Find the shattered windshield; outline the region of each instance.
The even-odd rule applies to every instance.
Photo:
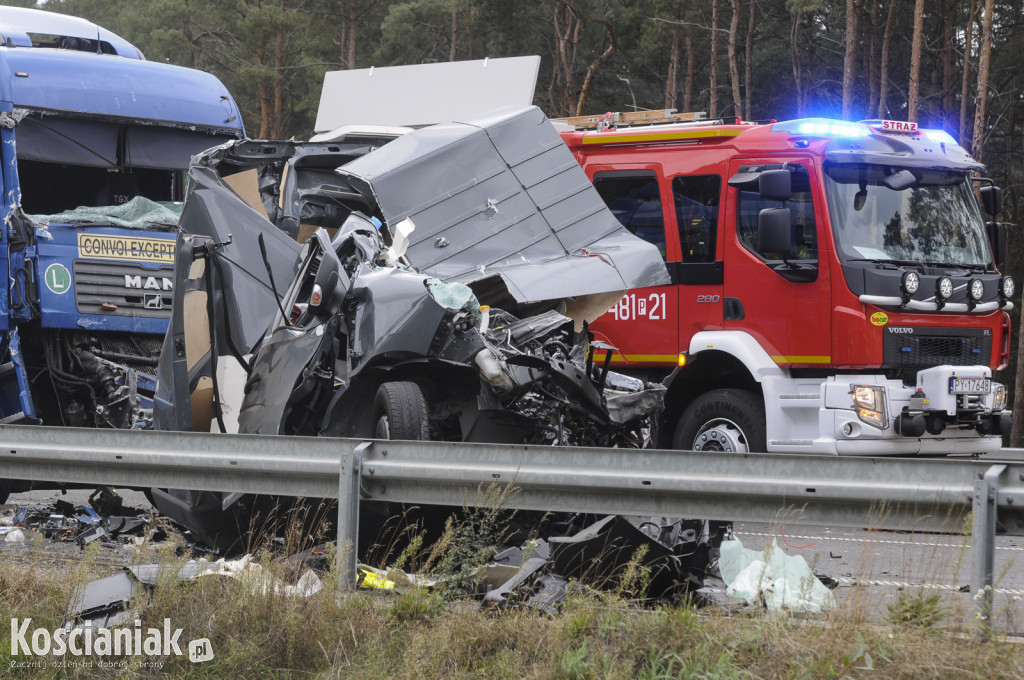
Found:
[[[959,172],[928,170],[914,170],[917,180],[907,188],[897,189],[886,187],[885,180],[894,176],[891,168],[876,165],[826,164],[826,188],[830,213],[837,248],[845,260],[933,263],[937,265],[989,266],[992,259],[980,210],[965,175]]]

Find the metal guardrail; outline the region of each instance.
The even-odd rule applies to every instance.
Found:
[[[459,505],[474,498],[481,484],[511,484],[517,489],[509,507],[520,509],[659,516],[698,517],[737,521],[780,521],[899,530],[960,532],[967,517],[972,517],[973,592],[982,594],[978,601],[984,615],[990,611],[996,525],[1009,534],[1024,535],[1024,463],[1000,456],[998,460],[875,458],[766,454],[749,454],[394,441],[6,426],[0,426],[0,478],[339,498],[338,546],[346,575],[354,575],[359,498],[423,504]]]

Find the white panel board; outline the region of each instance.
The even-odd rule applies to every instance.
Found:
[[[502,106],[527,106],[532,104],[540,62],[540,56],[517,57],[337,71],[326,72],[315,128],[316,133],[326,132],[343,125],[366,124],[417,127],[473,117]]]

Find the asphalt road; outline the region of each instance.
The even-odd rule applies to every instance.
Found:
[[[972,579],[973,568],[969,537],[948,534],[895,532],[789,524],[738,523],[734,528],[737,537],[748,548],[761,549],[774,538],[786,553],[803,555],[815,573],[829,576],[840,582],[835,592],[839,608],[848,610],[854,608],[873,619],[884,619],[890,605],[896,603],[901,595],[939,595],[950,616],[971,619],[975,614],[974,593],[965,591]],[[994,618],[999,629],[1006,634],[1024,635],[1024,538],[1012,536],[996,536]]]

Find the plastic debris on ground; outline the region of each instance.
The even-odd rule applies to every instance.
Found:
[[[624,583],[623,575],[634,565],[643,569],[649,577],[643,591],[630,593],[638,599],[660,600],[676,598],[699,589],[710,564],[710,546],[707,522],[653,517],[647,522],[634,522],[618,516],[608,516],[593,522],[591,516],[573,515],[553,532],[569,535],[530,540],[520,546],[502,549],[476,571],[474,579],[482,606],[499,608],[516,607],[532,608],[554,615],[570,593],[587,587],[628,592],[632,584]],[[447,584],[452,579],[443,574],[425,577],[395,570],[387,571],[360,565],[358,585],[362,588],[387,590],[400,594],[419,588],[435,588]]]
[[[147,607],[153,590],[168,567],[160,564],[144,564],[124,568],[114,575],[94,580],[76,588],[71,598],[62,627],[66,630],[91,627],[110,627],[127,623],[133,616],[132,603],[144,599]],[[239,559],[209,561],[205,559],[191,560],[179,568],[176,577],[179,581],[190,582],[209,577],[233,578],[245,583],[256,592],[270,593],[290,597],[310,597],[322,589],[322,580],[313,570],[306,570],[295,584],[287,584],[265,572],[262,565],[248,554]]]
[[[77,506],[59,498],[51,504],[21,507],[0,516],[0,536],[8,543],[24,542],[29,534],[40,534],[46,540],[57,542],[74,542],[83,547],[97,540],[107,545],[118,545],[163,538],[162,531],[150,528],[151,516],[149,512],[131,508],[125,508],[122,497],[108,487],[100,487],[88,497],[89,505]],[[14,538],[16,530],[22,538]]]
[[[833,609],[836,604],[832,592],[816,577],[803,557],[798,555],[786,555],[773,539],[761,552],[744,548],[740,540],[734,539],[722,542],[719,568],[723,579],[727,585],[726,596],[752,605],[761,604],[770,612],[819,613]]]
[[[4,536],[5,543],[24,543],[26,539],[24,532],[20,529],[16,528],[10,528],[10,529],[0,534]]]

